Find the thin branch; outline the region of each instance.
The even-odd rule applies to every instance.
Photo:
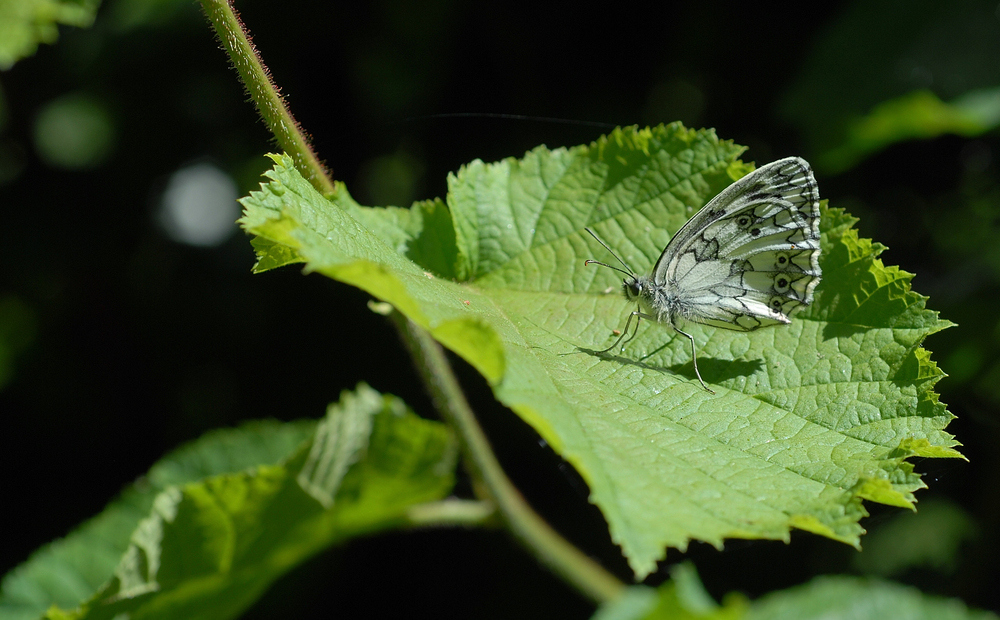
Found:
[[[275,137],[279,146],[294,159],[297,170],[324,196],[331,196],[336,190],[328,172],[311,148],[307,135],[292,115],[250,38],[246,28],[240,20],[231,2],[224,0],[199,0],[218,37],[268,128]]]
[[[465,463],[471,477],[485,488],[498,509],[503,522],[519,542],[542,563],[571,584],[591,600],[599,604],[615,599],[623,592],[625,585],[596,562],[566,540],[546,523],[527,503],[500,466],[464,395],[441,347],[426,331],[394,311],[389,315],[395,322],[407,346],[440,414],[459,433]]]

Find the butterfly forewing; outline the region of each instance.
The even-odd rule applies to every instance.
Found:
[[[819,265],[819,200],[817,184],[808,163],[799,158],[786,158],[762,167],[730,185],[698,212],[670,241],[654,267],[652,281],[658,296],[670,297],[681,318],[709,325],[742,331],[789,322],[788,316],[798,308],[811,302],[813,291],[821,276]]]

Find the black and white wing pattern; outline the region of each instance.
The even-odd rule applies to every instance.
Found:
[[[670,240],[649,276],[643,278],[645,286],[638,300],[657,320],[674,324],[678,318],[730,330],[749,331],[762,327],[790,322],[789,316],[800,307],[809,305],[821,276],[819,261],[819,198],[818,187],[809,164],[801,158],[790,157],[765,165],[727,187],[692,217]]]
[[[818,187],[808,162],[793,156],[763,166],[727,187],[693,216],[670,240],[650,274],[638,276],[589,228],[585,229],[621,263],[624,269],[591,259],[584,263],[607,266],[624,274],[623,291],[627,300],[638,302],[639,309],[631,313],[616,342],[598,353],[603,354],[636,336],[641,318],[668,324],[691,341],[693,369],[703,388],[713,394],[699,373],[694,337],[678,326],[684,320],[736,331],[751,331],[762,327],[791,323],[790,315],[813,300],[813,291],[821,279]],[[631,338],[627,336],[633,319],[637,323]]]

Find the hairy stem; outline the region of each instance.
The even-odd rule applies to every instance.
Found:
[[[325,197],[334,193],[334,185],[327,171],[309,145],[307,136],[293,117],[273,80],[230,1],[224,0],[200,0],[204,10],[231,61],[238,71],[245,88],[252,98],[265,123],[274,136],[280,148],[292,157],[299,172]]]
[[[595,603],[603,603],[618,597],[625,588],[624,584],[551,528],[527,503],[501,468],[459,385],[442,348],[428,333],[395,311],[390,315],[395,321],[440,414],[458,433],[462,444],[464,461],[471,477],[483,487],[496,505],[504,524],[521,544],[551,570],[571,584]]]

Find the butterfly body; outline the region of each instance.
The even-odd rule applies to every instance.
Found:
[[[623,288],[626,300],[638,303],[638,310],[632,313],[620,338],[608,350],[615,347],[625,336],[632,318],[642,318],[668,324],[691,340],[694,351],[694,339],[678,327],[681,322],[686,321],[737,331],[752,331],[762,327],[791,323],[790,315],[799,308],[811,304],[814,290],[821,278],[819,263],[819,200],[818,187],[808,162],[792,156],[763,166],[727,187],[701,209],[672,237],[649,274],[637,276],[619,259],[627,270],[588,260],[626,273]]]

